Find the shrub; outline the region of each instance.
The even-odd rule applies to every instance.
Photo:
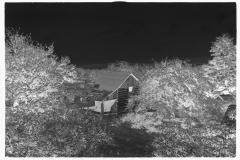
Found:
[[[6,141],[6,156],[21,157],[72,157],[79,156],[77,157],[99,156],[99,146],[110,143],[112,139],[110,134],[106,131],[105,124],[101,122],[100,117],[93,114],[87,111],[76,109],[67,108],[63,109],[58,109],[53,112],[36,117],[35,115],[20,115],[13,117],[11,123],[6,124],[7,132],[6,134],[8,139]]]
[[[158,132],[157,126],[162,124],[162,121],[160,121],[157,119],[155,119],[149,117],[153,115],[150,113],[142,114],[138,114],[130,113],[128,114],[124,115],[126,116],[121,117],[120,122],[122,123],[126,123],[124,122],[128,123],[130,122],[132,128],[139,129],[146,129],[147,132]]]
[[[163,124],[159,126],[159,131],[152,145],[156,147],[154,154],[155,156],[166,157],[236,157],[236,130],[234,129],[223,126],[218,123],[210,123],[206,125],[199,127],[194,127],[190,129],[183,129],[180,123],[173,122],[163,122]]]

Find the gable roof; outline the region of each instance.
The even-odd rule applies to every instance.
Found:
[[[99,90],[113,91],[117,89],[131,74],[132,76],[132,74],[128,72],[129,73],[125,72],[109,71],[105,71],[103,72],[99,72],[97,75],[97,84],[99,84]],[[135,75],[134,77],[136,78]]]

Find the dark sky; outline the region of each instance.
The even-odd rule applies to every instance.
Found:
[[[5,3],[5,27],[20,28],[20,32],[25,33],[31,33],[32,39],[44,44],[50,44],[54,42],[55,53],[58,55],[69,56],[72,63],[80,65],[87,64],[113,62],[117,60],[124,60],[132,62],[136,60],[143,60],[152,59],[159,60],[164,57],[179,57],[183,58],[188,57],[210,57],[210,51],[211,42],[215,41],[216,37],[220,36],[224,33],[228,33],[231,37],[236,38],[236,3],[141,3],[111,2],[99,3],[95,3]]]

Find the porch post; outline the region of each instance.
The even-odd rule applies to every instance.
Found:
[[[104,99],[101,103],[101,117],[103,120],[104,114]]]

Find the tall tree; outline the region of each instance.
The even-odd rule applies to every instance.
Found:
[[[209,65],[203,65],[204,76],[208,78],[210,83],[214,85],[213,91],[209,92],[209,96],[216,97],[222,94],[230,94],[234,96],[235,98],[236,94],[236,47],[234,44],[234,39],[232,38],[227,34],[223,34],[222,36],[216,38],[216,41],[212,43],[212,46],[210,52],[212,52],[211,56],[213,56],[213,59],[209,61]]]
[[[5,53],[6,75],[5,74],[6,92],[6,100],[10,100],[14,103],[10,108],[14,111],[25,111],[26,113],[35,112],[44,112],[50,110],[58,105],[60,101],[57,99],[61,97],[61,89],[62,84],[67,83],[82,83],[85,81],[78,76],[75,66],[69,65],[71,61],[67,57],[59,59],[53,53],[53,45],[49,46],[44,46],[37,43],[35,46],[30,36],[25,36],[21,34],[14,30],[8,29],[6,32],[6,41],[5,45],[6,49]]]

